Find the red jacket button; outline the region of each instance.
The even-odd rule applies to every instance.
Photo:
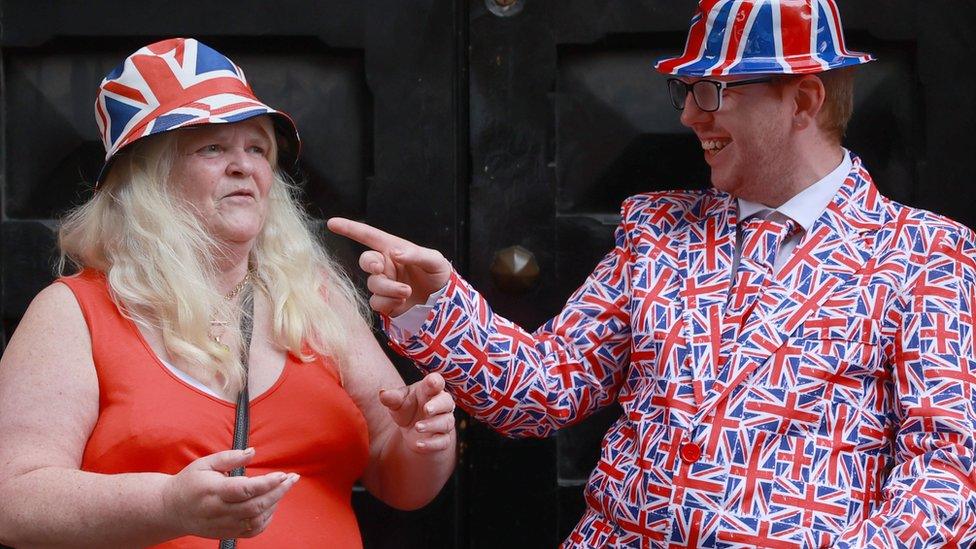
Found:
[[[701,449],[699,445],[693,442],[688,442],[681,446],[680,452],[681,458],[688,463],[696,463],[701,456]]]

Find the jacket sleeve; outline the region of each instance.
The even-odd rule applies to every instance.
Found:
[[[909,269],[908,284],[890,324],[897,327],[891,368],[894,412],[897,430],[895,434],[895,463],[882,488],[882,501],[867,518],[852,525],[839,539],[836,547],[968,547],[976,537],[976,440],[976,355],[973,328],[976,303],[973,280],[973,247],[969,244],[950,246],[942,243],[924,262]]]
[[[532,334],[493,312],[483,297],[454,272],[445,293],[436,304],[418,334],[401,341],[387,329],[393,348],[416,363],[424,371],[441,373],[461,407],[503,434],[515,437],[545,437],[554,430],[581,420],[614,400],[621,385],[630,356],[630,280],[628,274],[631,258],[623,223],[615,232],[615,247],[599,263],[580,288],[574,292],[561,312]]]

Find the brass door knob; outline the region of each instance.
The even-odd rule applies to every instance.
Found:
[[[485,0],[485,5],[490,12],[499,17],[511,17],[521,12],[524,6],[524,0]]]
[[[504,292],[513,294],[522,293],[530,289],[536,282],[539,276],[540,270],[536,257],[531,251],[519,245],[515,245],[498,251],[494,255],[490,268],[490,272],[493,282]]]

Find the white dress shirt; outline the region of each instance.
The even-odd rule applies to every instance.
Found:
[[[777,208],[772,209],[765,205],[738,198],[737,203],[740,223],[752,216],[761,213],[765,217],[776,212],[791,219],[797,223],[800,229],[796,231],[783,243],[778,251],[774,265],[774,272],[779,272],[799,242],[825,210],[837,193],[851,170],[852,164],[849,151],[844,150],[842,161],[836,168],[824,177],[811,185]],[[415,306],[396,317],[391,317],[390,328],[391,335],[402,340],[418,332],[435,304],[446,290],[446,285],[442,289],[430,295],[425,304]],[[741,252],[740,238],[737,242],[732,270],[734,274]]]

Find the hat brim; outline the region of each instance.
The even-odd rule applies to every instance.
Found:
[[[294,121],[286,113],[271,108],[251,98],[241,98],[250,103],[249,107],[226,113],[199,115],[188,114],[184,108],[176,109],[152,119],[143,127],[137,127],[130,131],[126,140],[120,142],[116,150],[108,155],[95,182],[96,189],[105,180],[114,161],[123,151],[142,138],[180,129],[207,124],[223,124],[239,122],[259,116],[268,115],[272,120],[275,130],[278,148],[278,167],[290,174],[296,169],[301,150],[301,141]]]
[[[754,57],[744,58],[733,64],[727,65],[714,56],[705,56],[701,57],[681,56],[661,59],[657,61],[654,68],[663,74],[676,76],[695,77],[780,74],[813,74],[844,67],[861,65],[875,60],[874,56],[866,53],[849,52],[845,55],[840,55],[829,58],[814,59],[807,55],[801,56],[777,58],[771,57]],[[663,67],[674,67],[669,70]]]

